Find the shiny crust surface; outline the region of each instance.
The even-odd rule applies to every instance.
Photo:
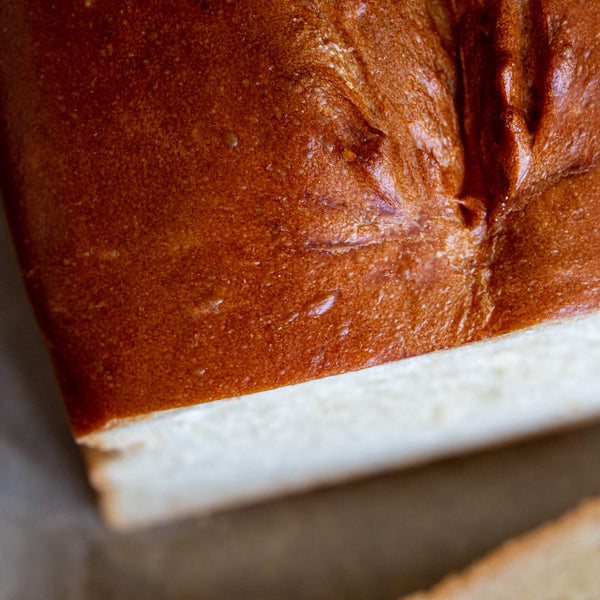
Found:
[[[153,0],[145,3],[116,0],[4,0],[0,8],[1,185],[28,292],[48,342],[76,437],[121,419],[306,381],[479,340],[549,320],[596,310],[600,302],[600,94],[600,3],[574,0],[286,0]]]

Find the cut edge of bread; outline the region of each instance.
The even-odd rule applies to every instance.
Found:
[[[424,462],[572,426],[600,417],[600,312],[588,316],[536,327],[487,341],[354,372],[250,395],[151,414],[78,439],[87,456],[91,484],[98,492],[107,523],[118,529],[129,529],[210,512]]]

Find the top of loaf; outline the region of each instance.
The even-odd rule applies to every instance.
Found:
[[[119,0],[9,0],[0,6],[0,79],[1,175],[6,207],[29,295],[49,345],[76,437],[148,412],[260,391],[467,343],[549,320],[598,309],[600,298],[600,139],[600,4],[565,0],[398,0],[294,0],[195,0],[136,3]]]

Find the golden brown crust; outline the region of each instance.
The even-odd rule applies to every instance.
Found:
[[[322,1],[196,0],[130,5],[114,0],[49,3],[38,0],[7,0],[0,9],[0,99],[4,136],[2,176],[6,205],[30,297],[50,346],[76,436],[82,436],[116,419],[277,387],[466,343],[550,319],[597,309],[600,297],[600,245],[597,154],[600,7],[562,0],[479,2],[352,0]]]

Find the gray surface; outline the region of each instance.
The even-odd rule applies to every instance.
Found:
[[[445,574],[463,566],[501,541],[560,514],[586,496],[600,493],[600,426],[595,426],[529,443],[360,482],[141,533],[120,536],[107,531],[98,518],[77,450],[72,443],[51,368],[24,294],[3,216],[0,212],[0,599],[84,600],[113,598],[142,599],[240,598],[391,599],[422,586],[428,586]]]

